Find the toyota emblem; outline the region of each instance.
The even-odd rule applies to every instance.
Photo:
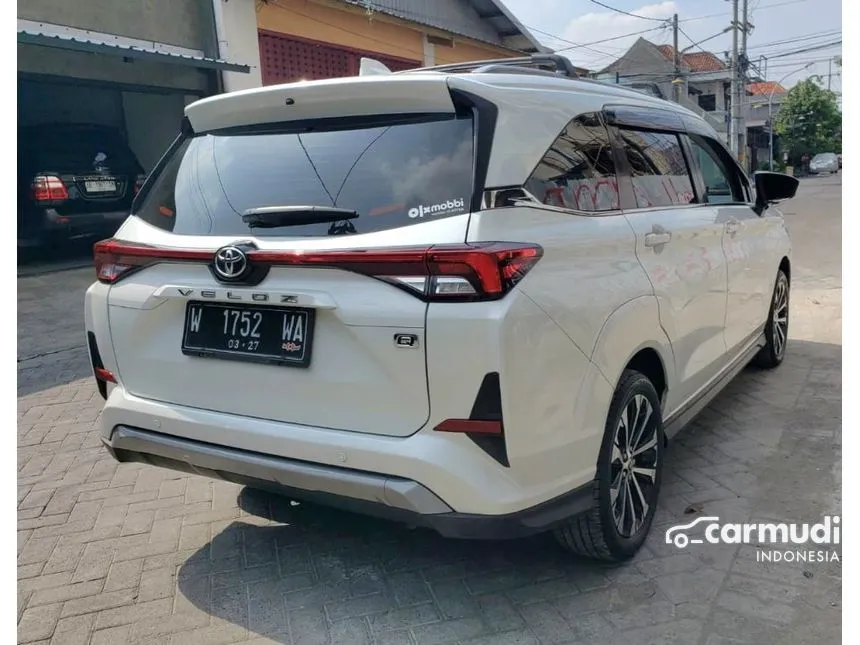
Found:
[[[247,255],[244,251],[235,246],[227,246],[220,249],[215,253],[213,265],[214,271],[217,277],[226,281],[234,281],[239,279],[244,276],[249,266]]]

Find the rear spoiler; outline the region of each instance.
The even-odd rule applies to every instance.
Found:
[[[386,114],[452,114],[456,112],[445,75],[425,75],[403,76],[375,73],[368,76],[308,81],[257,88],[205,98],[186,107],[185,113],[194,131],[198,133],[267,124],[335,118],[370,116]]]

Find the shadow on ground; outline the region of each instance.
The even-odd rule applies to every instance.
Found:
[[[773,373],[748,367],[670,446],[659,507],[646,546],[631,562],[612,566],[569,556],[547,535],[514,541],[479,542],[444,539],[431,532],[289,500],[247,488],[239,494],[238,505],[248,516],[227,526],[179,567],[178,588],[191,605],[234,627],[238,634],[262,634],[277,642],[363,643],[383,636],[387,642],[409,642],[426,628],[443,629],[452,641],[496,634],[527,628],[518,604],[548,600],[566,617],[569,642],[610,642],[618,636],[619,613],[647,616],[653,607],[702,622],[716,610],[710,608],[729,569],[758,575],[752,546],[714,545],[682,553],[664,542],[665,529],[700,515],[717,515],[725,521],[777,518],[781,521],[805,521],[840,512],[839,467],[841,448],[841,346],[794,340],[786,363]],[[805,588],[796,599],[799,624],[760,625],[762,643],[838,617],[839,610],[826,603],[841,578],[841,569],[830,567],[812,581],[796,566],[781,573]],[[662,586],[656,578],[676,570],[691,572],[677,587]],[[824,608],[810,618],[806,608],[823,604]]]

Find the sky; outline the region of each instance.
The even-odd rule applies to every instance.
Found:
[[[555,49],[570,48],[563,52],[576,64],[591,69],[602,69],[623,53],[639,36],[614,39],[619,36],[654,28],[641,36],[657,44],[672,44],[672,30],[661,21],[678,13],[680,30],[679,39],[680,50],[700,42],[702,47],[692,47],[689,51],[710,50],[720,57],[733,46],[731,33],[719,33],[731,25],[733,4],[728,0],[600,0],[600,4],[591,0],[502,0],[505,4],[543,44]],[[843,52],[841,44],[827,48],[784,56],[800,49],[827,44],[841,39],[842,9],[840,0],[749,0],[749,22],[755,26],[748,37],[748,56],[755,65],[761,55],[768,57],[766,79],[781,82],[786,88],[813,74],[821,74],[827,83],[828,59]],[[833,91],[841,92],[841,78],[837,75],[838,67],[833,63],[830,80]],[[625,15],[599,5],[606,5],[638,16]]]

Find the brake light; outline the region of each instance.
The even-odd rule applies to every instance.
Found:
[[[68,199],[69,195],[66,186],[59,177],[51,175],[40,175],[33,178],[32,187],[32,193],[34,201],[62,201]]]
[[[141,189],[146,179],[146,175],[140,173],[137,177],[133,190],[135,195],[137,195]]]
[[[494,242],[473,244],[438,245],[427,247],[322,251],[309,252],[297,251],[249,250],[247,254],[250,262],[267,266],[293,266],[333,268],[354,272],[388,282],[422,299],[438,301],[489,300],[501,298],[521,280],[542,256],[542,247],[530,244]],[[163,248],[134,244],[112,239],[96,243],[94,250],[97,278],[104,283],[114,283],[133,270],[157,263],[176,261],[210,263],[215,250]]]

